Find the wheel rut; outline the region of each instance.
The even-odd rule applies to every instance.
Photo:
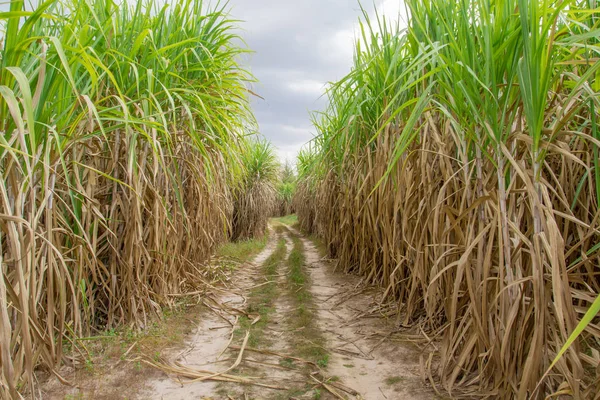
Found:
[[[314,243],[292,228],[289,229],[300,237],[305,249],[307,267],[312,281],[311,292],[316,299],[318,323],[326,337],[328,348],[331,354],[328,372],[333,376],[339,377],[341,382],[346,382],[359,393],[355,398],[375,399],[432,399],[436,394],[422,382],[420,371],[419,353],[416,348],[390,339],[394,334],[397,338],[398,331],[393,323],[396,319],[386,315],[386,310],[379,303],[382,292],[379,288],[365,286],[358,277],[336,272],[331,264],[324,260]]]
[[[264,249],[242,268],[237,269],[230,282],[230,288],[218,292],[216,296],[212,297],[205,301],[206,311],[199,319],[194,335],[187,341],[184,350],[173,353],[168,361],[177,366],[181,366],[186,369],[218,372],[226,369],[226,363],[230,361],[225,353],[231,343],[235,331],[239,326],[240,315],[246,316],[235,310],[242,310],[246,307],[248,300],[247,296],[252,288],[265,283],[263,275],[260,271],[260,267],[276,251],[280,235],[271,230],[268,242]],[[205,380],[194,382],[190,382],[178,375],[177,370],[167,375],[163,375],[146,383],[146,391],[139,397],[144,399],[179,400],[213,398],[219,388],[219,381]]]
[[[436,396],[420,379],[418,351],[402,341],[386,309],[379,304],[381,290],[363,285],[358,277],[335,273],[331,264],[323,259],[314,243],[292,227],[281,224],[273,224],[268,245],[252,262],[239,268],[232,274],[229,288],[205,300],[206,312],[201,316],[196,330],[183,349],[173,353],[159,368],[168,373],[148,382],[146,391],[140,398],[163,399],[373,399],[431,399]]]

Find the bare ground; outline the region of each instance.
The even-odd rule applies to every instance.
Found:
[[[326,335],[329,348],[332,354],[328,372],[337,377],[360,393],[360,397],[367,399],[431,399],[435,396],[431,389],[427,388],[420,377],[419,353],[416,348],[405,344],[403,346],[385,339],[397,330],[393,327],[394,318],[385,318],[377,299],[381,297],[381,292],[378,288],[364,286],[358,277],[334,272],[331,264],[323,261],[316,246],[309,239],[303,238],[308,268],[313,282],[311,290],[317,299],[319,325]]]
[[[58,399],[366,399],[400,399],[415,400],[436,398],[435,394],[420,378],[419,351],[401,336],[390,309],[379,304],[381,290],[363,285],[358,277],[334,272],[332,264],[323,259],[316,245],[293,228],[276,224],[265,249],[251,262],[233,272],[229,287],[206,296],[201,310],[195,307],[194,325],[182,344],[171,343],[172,347],[156,342],[161,354],[152,357],[152,348],[145,348],[148,356],[132,358],[91,374],[86,370],[70,371],[69,377],[79,383],[73,388],[67,388],[50,378],[43,386],[43,398]],[[302,248],[305,282],[299,286],[291,283],[291,253]],[[298,315],[311,317],[306,323],[297,323]]]

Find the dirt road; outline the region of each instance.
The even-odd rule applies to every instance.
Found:
[[[217,279],[226,285],[210,285],[189,298],[190,306],[166,319],[158,329],[138,336],[127,331],[90,338],[86,350],[90,357],[83,368],[65,364],[60,371],[67,385],[51,376],[44,381],[36,398],[57,400],[92,399],[96,400],[133,399],[177,400],[200,399],[314,399],[421,400],[437,398],[420,377],[419,350],[409,342],[417,338],[397,329],[395,307],[380,304],[381,290],[363,284],[358,277],[336,272],[314,243],[292,227],[274,220],[270,228],[269,240],[263,250],[250,261],[228,270],[226,265],[214,266],[224,278]]]
[[[191,336],[185,348],[156,362],[156,366],[167,373],[148,381],[140,398],[163,399],[413,399],[433,399],[436,395],[421,380],[419,372],[419,355],[416,349],[405,342],[394,327],[390,310],[377,303],[381,293],[378,289],[362,285],[357,277],[333,272],[333,266],[323,259],[315,244],[293,228],[280,224],[273,224],[267,247],[250,263],[235,272],[232,279],[233,288],[205,301],[208,312],[201,317],[195,334]]]

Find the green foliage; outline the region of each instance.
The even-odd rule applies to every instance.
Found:
[[[263,138],[250,137],[245,139],[241,161],[245,172],[243,179],[234,192],[234,210],[233,214],[231,238],[236,241],[254,238],[265,234],[268,219],[271,214],[276,202],[276,191],[275,186],[278,180],[278,172],[279,164],[274,147]]]
[[[243,240],[236,242],[229,242],[221,245],[216,254],[222,257],[229,257],[244,262],[249,261],[265,247],[269,236],[266,234],[263,236],[258,238]]]
[[[275,150],[272,144],[264,138],[252,136],[244,141],[244,150],[242,153],[242,161],[245,171],[245,182],[246,188],[251,187],[259,183],[265,182],[274,185],[278,179],[278,174],[279,164]]]
[[[294,169],[287,161],[280,169],[279,176],[279,180],[277,184],[277,197],[273,215],[279,217],[283,217],[294,213],[293,200],[296,191],[297,179]]]
[[[294,181],[290,182],[282,181],[277,187],[278,200],[280,201],[287,202],[291,202],[293,198],[293,196],[295,192],[296,185]]]

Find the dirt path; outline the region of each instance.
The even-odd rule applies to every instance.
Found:
[[[186,344],[185,349],[174,355],[168,360],[179,366],[190,369],[195,369],[217,373],[225,369],[228,358],[225,353],[239,324],[240,313],[235,311],[245,308],[247,304],[246,296],[252,287],[265,282],[259,267],[274,253],[281,235],[271,233],[269,241],[263,251],[259,254],[249,263],[235,272],[235,280],[232,285],[234,289],[221,292],[219,296],[206,303],[207,308],[210,312],[205,313],[199,322],[194,335]],[[179,378],[175,372],[169,376],[165,375],[147,382],[145,391],[139,398],[150,399],[181,400],[211,398],[219,391],[219,381],[205,380],[191,383]]]
[[[312,282],[311,290],[317,301],[319,325],[326,335],[328,346],[332,354],[329,365],[328,372],[346,382],[359,392],[363,399],[434,399],[434,393],[424,385],[420,377],[419,354],[415,348],[385,340],[395,331],[391,320],[381,317],[378,299],[381,294],[380,290],[363,286],[357,277],[333,272],[333,267],[322,259],[316,246],[309,240],[302,237],[308,267]],[[294,233],[301,237],[301,233],[292,229]]]
[[[226,263],[217,265],[220,274],[216,284],[226,282],[225,286],[209,287],[189,300],[189,305],[167,318],[168,322],[139,336],[129,336],[129,331],[92,338],[84,349],[90,357],[84,368],[65,364],[60,372],[72,385],[64,385],[52,377],[45,377],[38,398],[57,400],[89,399],[100,400],[127,399],[152,400],[222,399],[231,400],[262,399],[283,400],[287,399],[416,400],[437,398],[420,378],[419,352],[408,343],[411,338],[396,327],[394,310],[379,305],[382,290],[362,285],[358,277],[333,272],[333,266],[323,259],[314,243],[292,227],[273,221],[266,247],[250,262],[232,269]]]
[[[333,272],[331,265],[323,260],[314,244],[292,228],[280,225],[272,229],[268,246],[247,266],[234,272],[235,290],[225,292],[205,302],[208,310],[199,322],[196,332],[187,343],[184,351],[174,352],[160,367],[170,373],[150,380],[140,398],[159,399],[389,399],[431,399],[436,397],[423,383],[419,376],[418,352],[405,344],[390,340],[396,331],[389,320],[383,317],[377,299],[381,292],[376,289],[362,286],[358,278]]]

